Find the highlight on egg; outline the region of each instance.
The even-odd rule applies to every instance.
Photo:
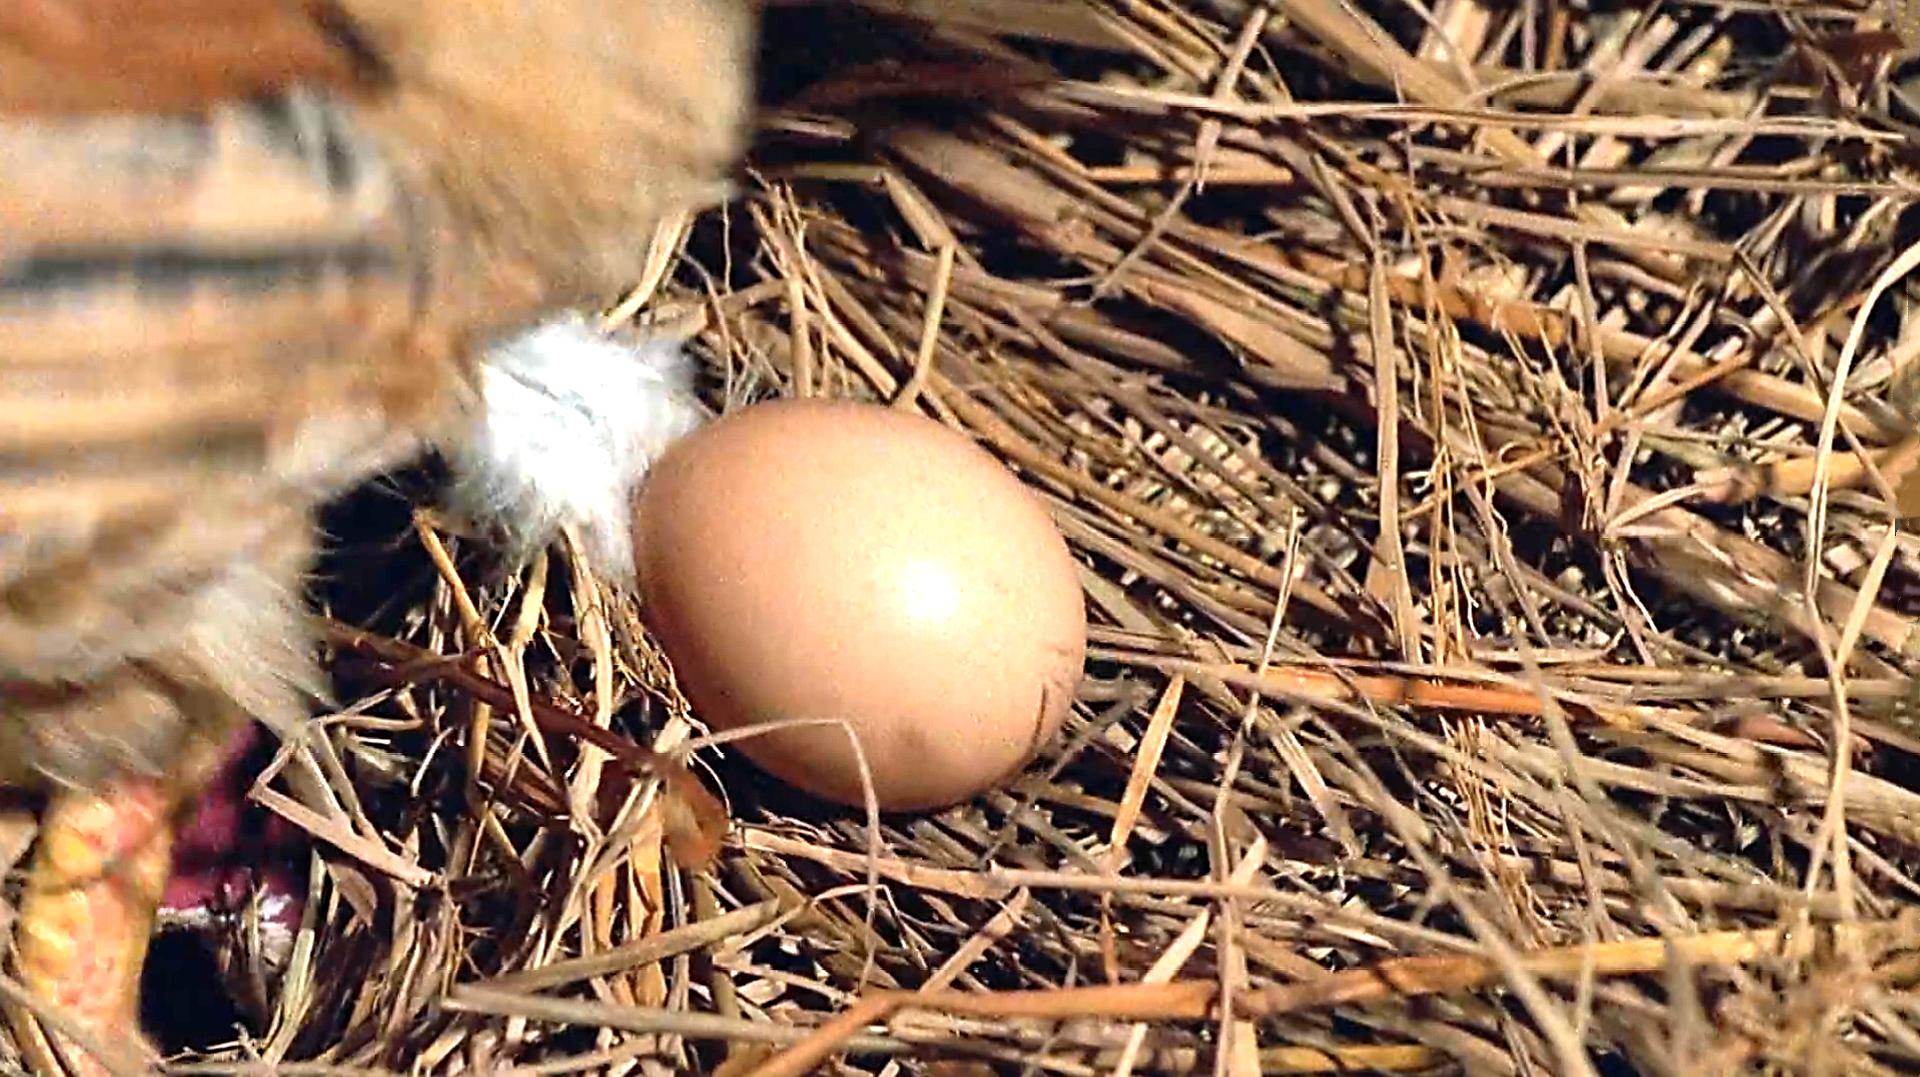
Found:
[[[1056,735],[1074,698],[1086,660],[1087,624],[1078,566],[1040,499],[979,445],[930,418],[874,404],[793,398],[735,410],[680,440],[654,463],[635,503],[634,561],[645,617],[698,716],[718,731],[800,719],[841,723],[789,726],[738,741],[740,751],[765,771],[801,790],[845,805],[865,802],[860,768],[845,729],[858,734],[880,807],[890,810],[925,810],[964,800],[1015,776]]]

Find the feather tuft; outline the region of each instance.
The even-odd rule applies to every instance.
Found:
[[[481,408],[461,436],[442,448],[454,472],[448,507],[470,522],[497,530],[515,559],[525,559],[569,526],[575,529],[595,570],[619,584],[632,582],[631,514],[632,498],[648,467],[671,443],[700,426],[707,416],[694,394],[692,364],[677,343],[644,339],[631,345],[602,332],[576,314],[567,314],[493,345],[484,356],[480,373]]]

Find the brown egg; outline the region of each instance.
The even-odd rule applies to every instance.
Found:
[[[731,414],[678,442],[652,467],[636,509],[635,548],[644,611],[698,714],[718,730],[784,719],[839,719],[858,732],[883,809],[923,809],[957,802],[1012,776],[1058,731],[1080,679],[1086,647],[1085,607],[1070,552],[1041,503],[996,460],[960,435],[925,417],[865,403],[789,400],[755,405]],[[765,771],[805,791],[848,805],[864,802],[854,752],[841,726],[793,727],[737,743]]]

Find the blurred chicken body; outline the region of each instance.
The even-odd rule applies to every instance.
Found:
[[[32,987],[87,1028],[121,1042],[134,1030],[137,977],[152,905],[167,866],[167,820],[235,725],[258,718],[286,734],[300,725],[315,678],[298,596],[312,548],[314,508],[372,472],[468,427],[480,346],[563,306],[603,302],[634,281],[656,228],[717,199],[744,137],[752,14],[747,0],[10,0],[0,8],[0,786],[49,797],[25,893],[14,964]],[[55,1049],[83,1069],[85,1052],[57,1037],[35,1040],[44,1067]]]

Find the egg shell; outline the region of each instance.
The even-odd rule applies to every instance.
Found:
[[[636,566],[646,620],[673,664],[680,686],[699,715],[718,730],[787,719],[841,719],[859,733],[881,807],[891,810],[929,809],[963,800],[1016,774],[1057,733],[1078,687],[1086,654],[1086,615],[1075,562],[1045,508],[1004,466],[965,437],[924,416],[864,403],[811,399],[768,402],[737,410],[678,442],[654,464],[636,504]],[[739,750],[763,769],[797,788],[846,805],[864,803],[857,760],[842,726],[789,727],[738,742]]]

